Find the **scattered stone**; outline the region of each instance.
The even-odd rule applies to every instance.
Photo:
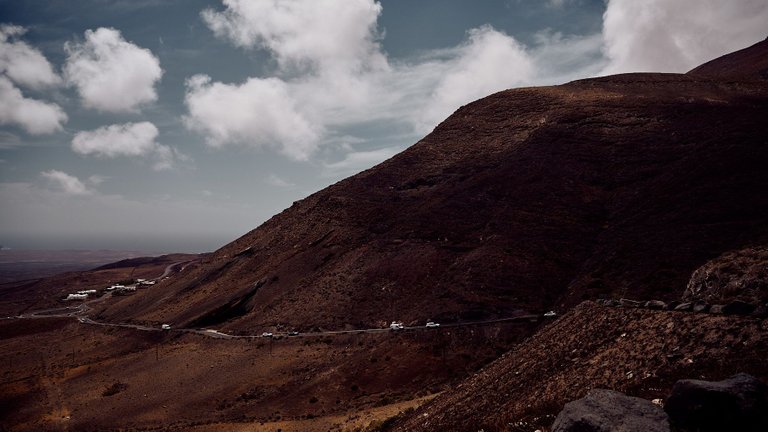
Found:
[[[681,303],[674,308],[675,311],[690,311],[692,308],[692,303],[688,302],[683,302],[685,303]]]
[[[711,305],[704,303],[695,303],[692,308],[693,312],[698,313],[707,313],[710,309]]]
[[[649,309],[658,310],[663,310],[667,309],[667,305],[665,302],[657,300],[650,300],[645,303],[644,307]]]
[[[623,298],[619,300],[620,305],[624,307],[638,308],[642,306],[642,303],[638,301],[631,300]]]
[[[709,309],[709,313],[716,314],[723,314],[724,305],[712,305]]]
[[[669,303],[668,301],[667,308],[669,310],[675,310],[676,307],[681,304],[681,302],[675,301],[670,301]]]
[[[713,432],[718,431],[761,432],[768,430],[768,386],[748,374],[738,374],[728,379],[717,382],[694,380],[681,380],[676,383],[664,407],[673,425],[681,431]]]
[[[552,427],[552,432],[608,432],[612,431],[635,432],[670,432],[669,422],[666,414],[661,408],[646,400],[628,396],[612,390],[597,389],[589,392],[584,398],[567,403],[556,419]]]
[[[748,315],[752,313],[756,309],[756,305],[750,304],[744,301],[736,300],[724,306],[723,313],[727,315]]]

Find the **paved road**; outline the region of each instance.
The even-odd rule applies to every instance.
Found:
[[[77,306],[70,306],[33,311],[17,316],[0,318],[1,319],[30,319],[53,318],[76,318],[80,324],[110,327],[128,328],[143,331],[185,333],[192,333],[218,339],[250,339],[280,337],[313,337],[358,334],[392,333],[408,331],[433,331],[443,328],[450,328],[489,325],[507,322],[536,322],[543,319],[553,318],[555,317],[537,314],[518,315],[510,317],[490,320],[441,324],[439,327],[413,326],[404,327],[400,330],[393,330],[389,328],[374,328],[313,332],[302,333],[291,335],[285,332],[268,335],[261,334],[253,335],[232,335],[214,329],[198,328],[177,328],[166,330],[159,327],[125,323],[112,323],[95,321],[86,315],[92,309],[89,305],[100,302],[112,297],[112,293],[108,292],[98,298],[83,302]],[[190,262],[185,261],[172,264],[166,267],[162,275],[153,280],[159,280],[171,273],[176,266]]]

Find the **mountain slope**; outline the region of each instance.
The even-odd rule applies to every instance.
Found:
[[[693,74],[627,74],[572,82],[558,86],[503,91],[462,107],[417,144],[380,165],[331,186],[303,200],[158,287],[110,305],[100,312],[102,318],[212,326],[248,331],[280,326],[303,329],[381,325],[395,318],[413,324],[430,318],[443,321],[468,320],[575,305],[585,298],[606,295],[669,299],[680,297],[693,270],[725,251],[768,242],[768,122],[768,88],[764,80],[720,80]]]
[[[476,374],[401,420],[392,430],[413,432],[426,431],[531,431],[537,428],[549,427],[565,403],[585,396],[591,388],[609,388],[647,399],[666,398],[677,380],[687,377],[716,380],[723,379],[738,372],[747,372],[765,380],[768,376],[764,363],[768,350],[768,322],[748,317],[743,317],[603,307],[586,301]]]

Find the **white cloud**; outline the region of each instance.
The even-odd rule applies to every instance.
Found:
[[[155,85],[163,74],[158,58],[149,50],[138,46],[125,40],[119,31],[111,28],[100,28],[94,31],[89,29],[85,33],[85,41],[81,43],[66,43],[65,48],[68,55],[64,70],[67,82],[76,87],[84,105],[101,111],[118,112],[137,112],[139,106],[157,100]]]
[[[67,116],[59,105],[24,97],[20,90],[6,77],[0,75],[0,124],[16,124],[31,134],[49,134],[62,129],[62,123],[67,122]]]
[[[369,168],[390,158],[404,149],[400,147],[389,147],[368,151],[355,151],[346,154],[342,160],[336,162],[323,164],[322,176],[326,177],[338,177],[353,174],[362,170]]]
[[[0,25],[0,72],[3,73],[16,83],[20,85],[36,89],[57,85],[61,83],[61,79],[54,71],[51,65],[41,52],[22,41],[14,40],[25,33],[26,29],[20,26],[8,25]]]
[[[175,161],[181,157],[179,153],[170,147],[158,144],[156,140],[159,132],[155,125],[149,122],[116,124],[98,128],[92,131],[82,131],[77,133],[72,140],[72,150],[79,154],[110,158],[122,156],[136,157],[141,156],[154,158],[154,169],[159,170],[172,168]]]
[[[461,105],[492,93],[498,91],[531,82],[535,75],[534,63],[531,57],[515,39],[488,26],[469,30],[467,42],[456,49],[455,56],[442,64],[442,77],[433,93],[421,118],[423,125],[422,129],[427,131],[438,122],[445,118]]]
[[[341,73],[345,75],[369,69],[386,68],[386,60],[377,41],[378,35],[376,28],[377,20],[382,8],[380,4],[372,0],[268,0],[260,1],[238,0],[223,0],[226,10],[219,12],[208,9],[202,13],[204,20],[217,36],[227,38],[238,46],[249,48],[257,47],[271,51],[283,69],[315,70],[321,73]]]
[[[601,74],[642,71],[667,72],[685,72],[700,64],[725,54],[748,46],[765,38],[768,19],[768,3],[764,0],[744,0],[732,1],[710,0],[610,0],[604,15],[603,34],[605,45],[605,53],[610,62]]]
[[[86,188],[85,184],[76,177],[61,171],[55,170],[51,170],[40,173],[44,178],[48,179],[51,184],[63,192],[68,195],[89,195],[93,192]]]
[[[256,147],[276,148],[282,153],[296,160],[305,160],[317,148],[322,126],[310,122],[299,108],[291,93],[289,86],[282,80],[275,78],[252,78],[240,85],[229,85],[221,83],[212,83],[208,76],[198,75],[187,80],[187,91],[185,102],[190,114],[184,118],[188,127],[203,134],[210,146],[217,147],[232,143]]]

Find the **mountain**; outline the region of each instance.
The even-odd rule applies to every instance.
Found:
[[[250,331],[282,326],[301,329],[382,326],[392,318],[418,324],[430,318],[447,322],[507,316],[520,312],[570,308],[585,299],[607,296],[639,298],[679,299],[693,270],[726,251],[768,243],[768,117],[768,85],[760,74],[742,78],[742,71],[762,70],[768,40],[704,65],[688,74],[626,74],[575,81],[561,86],[515,89],[497,93],[460,108],[421,141],[389,160],[301,200],[252,231],[215,252],[200,264],[190,265],[157,290],[149,290],[101,309],[101,319],[170,322],[179,325],[216,326],[234,331]]]

